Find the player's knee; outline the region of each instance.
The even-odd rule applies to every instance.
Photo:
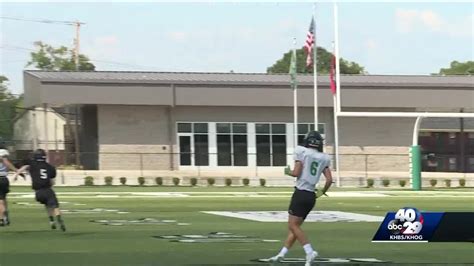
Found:
[[[288,222],[288,226],[289,230],[293,231],[298,228],[299,228],[299,223],[298,225],[297,221],[293,221],[291,220]]]

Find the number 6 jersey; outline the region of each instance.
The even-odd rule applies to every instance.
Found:
[[[321,175],[325,168],[330,166],[330,159],[329,155],[320,152],[315,149],[301,146],[297,146],[295,151],[294,158],[295,161],[300,161],[303,165],[303,169],[300,176],[296,179],[296,188],[300,190],[304,190],[314,192],[316,184],[318,183]]]

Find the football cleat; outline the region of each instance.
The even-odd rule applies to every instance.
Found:
[[[60,222],[60,227],[63,232],[67,231],[66,230],[66,229],[65,225],[63,221]]]
[[[306,259],[305,266],[311,266],[311,263],[316,259],[314,258],[318,257],[318,252],[314,251],[311,253],[306,255]]]
[[[281,262],[284,258],[285,257],[279,254],[275,256],[274,256],[270,258],[269,257],[269,262]]]
[[[54,230],[57,228],[56,225],[56,223],[54,222],[50,222],[51,229]]]

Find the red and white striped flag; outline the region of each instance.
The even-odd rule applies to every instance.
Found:
[[[306,40],[304,48],[307,54],[306,65],[308,67],[310,67],[312,65],[313,61],[313,51],[315,40],[315,24],[314,17],[312,17],[312,18]]]

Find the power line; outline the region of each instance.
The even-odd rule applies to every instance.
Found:
[[[30,51],[34,51],[36,50],[24,47],[17,46],[7,45],[2,45],[1,47],[0,45],[0,49],[15,50],[21,50]]]
[[[44,19],[31,19],[15,17],[1,16],[0,15],[0,19],[13,20],[19,21],[32,22],[50,24],[58,24],[74,26],[79,24],[81,25],[85,24],[85,23],[77,21],[63,21]]]

